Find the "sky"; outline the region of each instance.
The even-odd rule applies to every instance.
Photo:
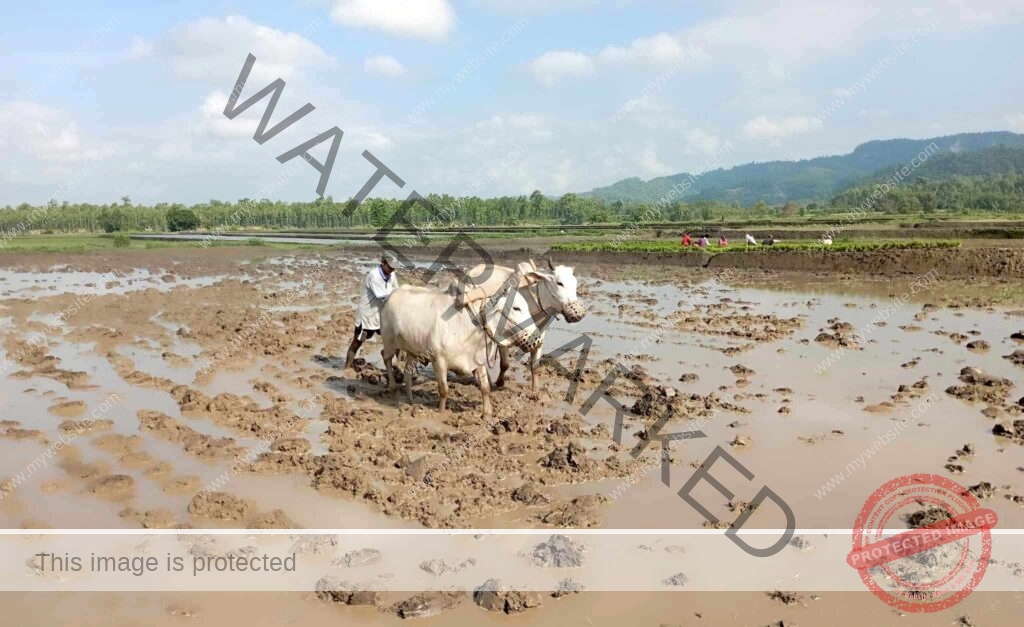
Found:
[[[135,204],[264,198],[313,201],[321,174],[299,158],[282,165],[276,157],[335,126],[344,133],[325,193],[340,201],[354,196],[377,169],[362,154],[369,152],[406,182],[402,188],[385,177],[371,195],[404,198],[409,192],[490,195],[582,192],[629,177],[647,178],[743,163],[846,153],[867,140],[997,130],[1024,132],[1024,81],[1020,80],[1024,6],[1020,0],[847,1],[761,0],[327,0],[227,1],[44,0],[2,3],[0,51],[0,205],[43,204],[62,188],[71,202],[109,203],[128,195]],[[269,127],[309,102],[315,109],[262,145],[252,139],[269,97],[230,120],[223,111],[249,53],[256,59],[239,102],[280,77],[286,84]],[[323,163],[329,141],[310,150]]]

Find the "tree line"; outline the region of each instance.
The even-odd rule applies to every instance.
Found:
[[[849,188],[820,203],[769,205],[761,201],[742,207],[739,203],[698,198],[658,203],[611,201],[569,193],[553,199],[537,190],[528,195],[481,198],[431,194],[425,198],[432,210],[418,203],[410,206],[410,221],[427,229],[431,226],[563,225],[626,222],[686,222],[786,218],[843,212],[858,207],[889,214],[917,214],[986,212],[1015,214],[1024,213],[1024,173],[1011,173],[992,176],[955,176],[947,180],[933,180],[923,176],[889,190],[876,202],[869,201],[878,184],[868,183]],[[245,198],[233,203],[216,200],[190,205],[161,203],[150,206],[133,204],[128,196],[109,204],[53,202],[43,208],[25,203],[0,210],[0,231],[17,235],[32,232],[108,232],[187,230],[306,229],[382,228],[403,205],[400,199],[368,198],[347,216],[347,202],[336,202],[329,196],[309,202],[257,201]]]

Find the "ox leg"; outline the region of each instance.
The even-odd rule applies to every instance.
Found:
[[[509,353],[509,348],[504,346],[499,346],[500,366],[499,373],[493,387],[497,389],[503,388],[505,384],[505,376],[510,364]]]
[[[409,401],[412,402],[413,396],[413,391],[412,389],[414,376],[416,372],[416,360],[410,355],[406,354],[406,359],[404,363],[405,377],[405,388]]]
[[[382,357],[385,367],[387,379],[388,380],[387,387],[388,391],[391,392],[395,389],[395,370],[393,362],[397,351],[391,350],[384,348],[381,352]]]
[[[446,412],[446,405],[449,392],[449,388],[447,380],[447,374],[448,370],[446,361],[440,357],[436,357],[433,361],[433,366],[438,385],[439,405],[439,412]]]
[[[490,398],[490,388],[488,372],[486,366],[481,366],[477,371],[478,384],[482,395],[483,403],[483,418],[486,420],[490,419],[492,412],[492,408]]]
[[[543,340],[538,342],[536,348],[531,353],[531,388],[534,393],[538,393],[539,383],[537,371],[542,350],[543,344]]]

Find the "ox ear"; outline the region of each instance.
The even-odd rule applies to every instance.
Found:
[[[530,281],[532,283],[548,281],[555,281],[555,275],[539,271],[531,271],[525,275]]]

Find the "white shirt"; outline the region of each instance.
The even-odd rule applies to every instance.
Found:
[[[398,287],[397,273],[393,271],[389,279],[384,276],[382,268],[378,266],[368,272],[365,276],[361,292],[356,324],[361,326],[363,330],[380,330],[380,313],[388,296]]]
[[[755,244],[757,243],[755,239],[752,235],[748,234],[746,234],[746,242],[749,244]]]

